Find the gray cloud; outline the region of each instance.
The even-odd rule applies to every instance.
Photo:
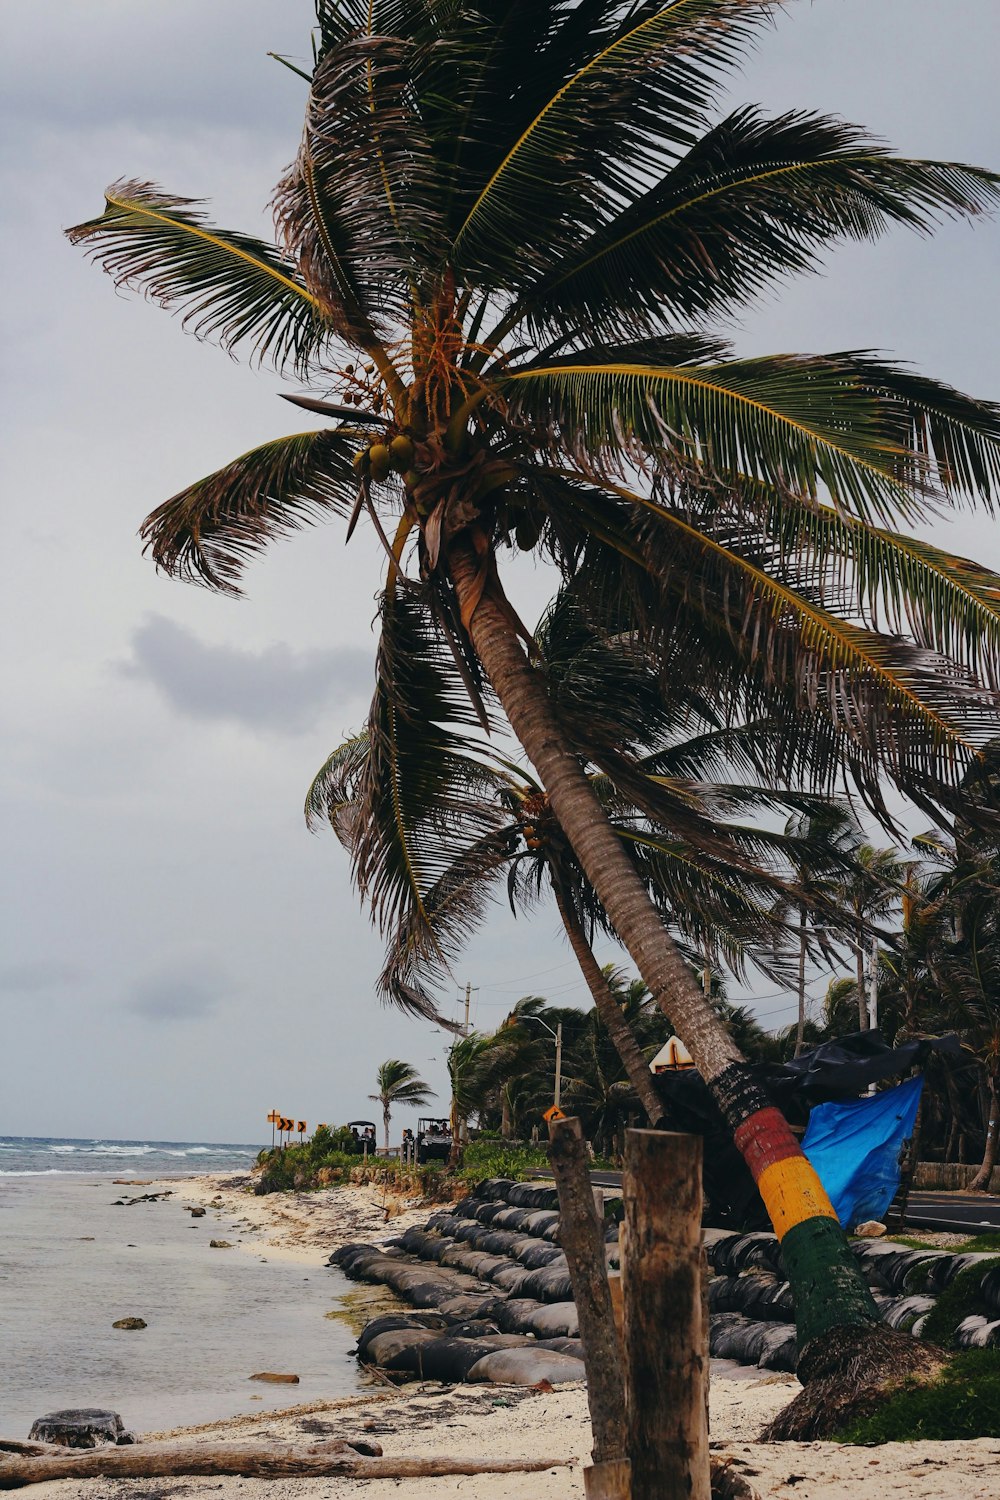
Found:
[[[296,734],[316,726],[322,710],[336,701],[365,702],[373,685],[371,656],[356,647],[296,651],[282,642],[257,652],[204,642],[194,632],[160,615],[150,615],[131,635],[132,659],[120,666],[124,675],[150,682],[173,707],[189,717],[205,720],[225,720],[281,734]]]
[[[73,963],[54,960],[35,960],[6,965],[0,968],[0,993],[36,993],[74,983],[86,978],[85,971]]]
[[[193,959],[189,964],[166,970],[135,983],[126,1002],[126,1009],[146,1019],[164,1023],[203,1019],[215,1012],[226,989],[226,982],[211,966]]]

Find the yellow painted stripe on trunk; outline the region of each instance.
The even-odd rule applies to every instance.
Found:
[[[795,1226],[815,1217],[838,1219],[836,1213],[813,1166],[804,1155],[797,1155],[774,1163],[765,1169],[756,1183],[779,1241]]]

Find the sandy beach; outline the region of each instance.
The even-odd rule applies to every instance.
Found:
[[[39,1500],[112,1500],[116,1496],[147,1500],[214,1495],[224,1500],[274,1500],[275,1495],[331,1500],[363,1491],[366,1500],[410,1494],[417,1500],[475,1496],[488,1500],[560,1500],[583,1495],[582,1466],[589,1460],[589,1428],[585,1389],[573,1386],[545,1392],[505,1387],[446,1386],[426,1381],[391,1390],[375,1385],[359,1396],[291,1405],[202,1426],[174,1430],[206,1442],[232,1436],[265,1442],[360,1436],[377,1439],[387,1456],[550,1458],[570,1465],[541,1473],[405,1481],[328,1479],[279,1480],[185,1478],[172,1481],[64,1481],[32,1487]],[[733,1462],[763,1497],[851,1500],[874,1489],[894,1500],[995,1500],[1000,1490],[1000,1441],[895,1444],[877,1448],[857,1448],[828,1443],[762,1445],[755,1440],[764,1423],[792,1397],[798,1384],[789,1376],[727,1378],[713,1373],[711,1435],[713,1451]],[[377,1187],[339,1187],[326,1192],[255,1197],[215,1176],[170,1183],[183,1202],[201,1205],[236,1253],[321,1267],[336,1245],[358,1238],[373,1240],[427,1218],[428,1206],[401,1202]]]

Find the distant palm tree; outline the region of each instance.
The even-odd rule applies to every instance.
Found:
[[[854,852],[851,867],[835,886],[837,897],[850,918],[849,936],[855,955],[855,985],[859,1030],[868,1030],[871,1024],[869,1000],[865,985],[866,962],[869,942],[875,941],[872,931],[901,901],[907,867],[898,850],[891,848],[879,848],[867,843],[860,843]],[[878,985],[878,951],[873,953],[872,980]]]
[[[382,1105],[385,1145],[388,1150],[391,1111],[394,1105],[403,1104],[419,1107],[427,1104],[436,1094],[420,1079],[414,1066],[402,1061],[393,1059],[384,1062],[379,1066],[377,1074],[377,1092],[367,1096]]]

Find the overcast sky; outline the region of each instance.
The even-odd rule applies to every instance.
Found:
[[[304,86],[265,53],[307,54],[311,0],[3,0],[0,16],[3,331],[3,740],[0,763],[5,929],[0,964],[0,1133],[263,1141],[271,1106],[314,1121],[366,1114],[376,1063],[392,1055],[409,1059],[446,1095],[440,1033],[379,1007],[372,992],[381,951],[349,888],[346,860],[334,839],[309,837],[300,818],[305,787],[330,748],[361,721],[370,691],[379,553],[360,532],[345,554],[339,527],[312,530],[276,547],[249,571],[246,600],[236,603],[159,577],[142,557],[135,531],[153,504],[252,445],[290,430],[274,374],[251,372],[183,334],[176,320],[113,287],[60,237],[64,227],[100,212],[103,186],[120,176],[147,178],[188,197],[210,197],[219,223],[265,233],[268,193],[298,143]],[[823,109],[866,124],[905,152],[1000,166],[1000,113],[995,82],[1000,10],[989,0],[797,0],[733,87],[732,100]],[[797,282],[754,309],[735,333],[744,352],[879,347],[978,394],[1000,397],[1000,224],[948,227],[931,241],[896,233],[876,247],[839,249],[823,278]],[[524,992],[582,1004],[587,998],[551,912],[516,924],[498,909],[455,976],[479,985],[473,1019],[487,1028]],[[967,515],[942,532],[954,548],[1000,568],[996,523]],[[790,1019],[795,1004],[764,991],[758,1009],[768,1026]],[[519,581],[518,600],[536,615],[546,582],[529,572]]]

